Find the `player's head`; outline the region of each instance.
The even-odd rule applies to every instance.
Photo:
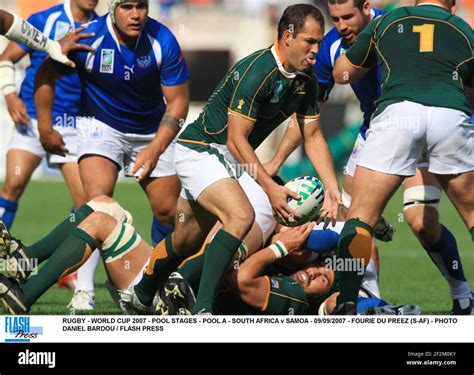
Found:
[[[82,11],[87,12],[91,12],[94,10],[98,3],[98,0],[73,0],[76,6]]]
[[[355,42],[357,36],[367,25],[370,21],[370,3],[366,0],[328,0],[328,6],[330,19],[334,26],[347,43],[351,44]]]
[[[121,32],[130,38],[134,38],[138,36],[142,30],[148,17],[148,0],[108,0],[109,12],[112,21]]]
[[[416,2],[415,4],[417,5],[425,3],[429,3],[434,4],[432,3],[438,4],[444,7],[448,10],[453,14],[457,13],[456,12],[456,0],[430,0],[432,1],[424,0],[416,0]]]
[[[315,62],[315,58],[319,48],[319,45],[324,35],[324,18],[321,12],[316,7],[306,4],[296,4],[286,8],[278,24],[278,44],[283,50],[281,52],[286,63],[285,68],[292,70],[304,70],[311,69]]]
[[[298,283],[303,289],[306,294],[313,295],[321,295],[328,292],[334,282],[334,272],[329,268],[320,266],[319,264],[312,263],[305,266],[291,276],[298,282]]]

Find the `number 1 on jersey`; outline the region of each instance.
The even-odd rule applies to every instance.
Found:
[[[418,33],[420,33],[420,52],[433,52],[434,42],[434,33],[435,25],[433,24],[422,24],[424,25],[417,26],[413,26],[413,32]]]

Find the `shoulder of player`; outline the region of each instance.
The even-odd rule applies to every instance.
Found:
[[[34,26],[42,28],[46,23],[49,18],[53,15],[56,14],[59,16],[64,10],[63,6],[64,5],[60,4],[49,8],[36,13],[34,13],[30,16],[28,17],[28,21],[34,25]]]
[[[144,31],[152,37],[160,41],[164,41],[175,40],[176,38],[172,31],[168,27],[162,23],[154,19],[149,17],[147,20]]]
[[[270,48],[257,51],[243,59],[242,59],[236,64],[235,69],[240,76],[239,80],[243,82],[250,83],[252,86],[259,85],[264,82],[269,82],[278,75],[278,68]]]

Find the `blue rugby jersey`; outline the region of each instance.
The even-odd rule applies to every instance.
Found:
[[[336,59],[347,51],[350,47],[338,32],[335,27],[325,35],[316,58],[315,70],[317,74],[319,86],[319,101],[326,101],[334,85],[334,80],[332,74]],[[365,132],[369,125],[371,117],[376,108],[375,101],[381,93],[380,80],[380,70],[378,66],[375,66],[360,80],[350,85],[360,103],[360,107],[363,114],[363,125],[360,131],[365,140]],[[371,21],[387,12],[376,9],[371,9]]]
[[[155,133],[166,110],[166,105],[161,86],[175,86],[188,81],[189,73],[177,40],[168,28],[154,19],[148,19],[133,49],[119,43],[115,34],[110,16],[105,15],[91,22],[84,32],[97,34],[92,38],[85,39],[81,42],[95,47],[95,52],[77,51],[70,54],[70,58],[76,62],[78,72],[82,85],[82,94],[79,115],[94,118],[123,133],[148,134]]]
[[[80,102],[81,89],[81,85],[77,74],[72,74],[59,79],[56,83],[56,94],[53,106],[53,124],[60,126],[75,126],[75,116],[77,115]],[[28,19],[30,23],[41,31],[48,37],[54,40],[59,40],[71,29],[79,27],[79,23],[74,22],[71,10],[70,0],[66,0],[63,4],[57,5],[43,11],[31,15]],[[20,96],[25,104],[29,115],[32,119],[36,119],[36,113],[34,101],[34,81],[38,70],[47,54],[43,52],[36,51],[25,45],[19,44],[30,56],[30,65],[26,70],[26,74],[21,86]],[[92,19],[97,18],[97,14],[93,13]]]

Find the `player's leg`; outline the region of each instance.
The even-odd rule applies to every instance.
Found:
[[[137,309],[145,311],[151,306],[154,297],[158,289],[183,260],[198,251],[207,234],[215,223],[217,219],[210,214],[194,201],[179,197],[176,212],[175,231],[155,246],[151,255],[150,260],[141,280],[134,288],[134,292],[138,300],[134,304]]]
[[[37,168],[41,161],[41,157],[26,150],[14,149],[10,149],[7,154],[6,159],[6,174],[4,183],[2,188],[0,200],[0,212],[2,219],[9,229],[13,222],[18,206],[18,202],[24,191],[35,169]]]
[[[60,165],[61,172],[70,192],[71,197],[73,201],[75,209],[77,209],[87,202],[81,179],[79,172],[79,168],[78,164],[74,162],[75,163],[65,163]]]
[[[406,179],[404,183],[404,214],[408,224],[413,232],[427,252],[433,262],[447,281],[453,301],[453,314],[470,313],[472,294],[464,273],[456,241],[453,235],[446,226],[440,224],[438,210],[441,188],[434,175],[428,172],[427,168],[418,168],[415,176]]]
[[[429,116],[427,107],[414,103],[406,101],[390,105],[380,114],[372,120],[365,145],[358,157],[352,190],[353,194],[347,221],[341,234],[338,246],[338,255],[345,269],[340,274],[340,285],[341,293],[338,298],[337,314],[351,314],[355,313],[358,292],[364,275],[364,269],[370,260],[373,228],[377,223],[388,201],[406,176],[414,175],[425,141],[426,126]],[[413,126],[406,126],[407,121],[413,121]]]
[[[154,245],[158,243],[174,230],[174,221],[177,202],[181,187],[179,179],[175,173],[174,175],[155,178],[150,178],[141,183],[142,188],[148,196],[153,214],[152,233],[152,239]]]

